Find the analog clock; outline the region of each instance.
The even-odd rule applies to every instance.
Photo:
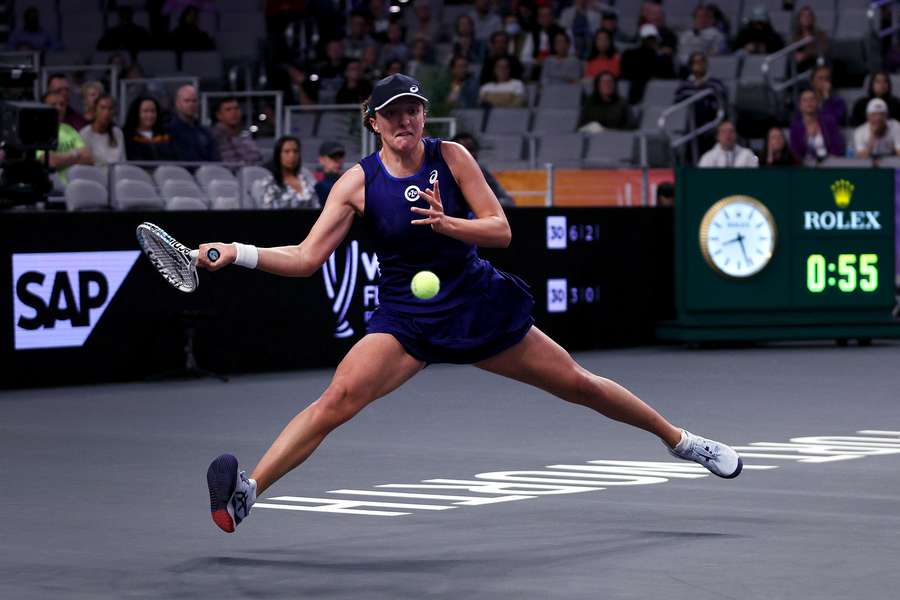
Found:
[[[717,202],[707,210],[701,222],[699,236],[701,251],[708,265],[717,272],[727,277],[740,279],[750,277],[761,271],[770,261],[774,253],[777,234],[775,222],[769,210],[759,201],[748,196],[736,195],[727,197]]]

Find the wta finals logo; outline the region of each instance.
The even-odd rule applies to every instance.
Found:
[[[335,338],[345,338],[353,336],[355,332],[348,316],[356,295],[360,262],[366,279],[363,287],[363,318],[367,322],[378,303],[378,286],[374,283],[378,275],[378,259],[376,254],[361,251],[358,241],[352,240],[345,247],[344,251],[343,269],[339,268],[340,262],[338,256],[341,250],[337,248],[324,264],[322,270],[327,295],[331,303],[331,307],[336,319]]]

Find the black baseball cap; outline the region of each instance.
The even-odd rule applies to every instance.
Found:
[[[345,155],[346,153],[344,146],[338,142],[334,141],[325,141],[320,146],[318,152],[319,156],[326,156],[333,157],[337,155]]]
[[[409,96],[417,98],[427,103],[428,99],[421,93],[421,84],[414,78],[401,74],[394,74],[378,81],[375,85],[371,95],[370,106],[370,110],[374,112],[380,110],[390,103],[399,98],[405,96]]]

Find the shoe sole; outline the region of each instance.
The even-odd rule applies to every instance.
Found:
[[[233,455],[223,454],[212,461],[207,472],[207,480],[210,498],[210,507],[212,520],[219,528],[226,532],[231,533],[235,530],[234,520],[227,510],[228,504],[235,490],[237,477],[238,461]]]
[[[742,458],[739,455],[738,462],[736,470],[732,474],[723,476],[719,476],[726,479],[732,479],[736,477],[741,474],[743,466]]]

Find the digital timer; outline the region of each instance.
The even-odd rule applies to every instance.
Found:
[[[806,286],[808,291],[815,294],[821,293],[828,288],[834,287],[841,292],[852,293],[857,291],[868,293],[877,291],[879,285],[878,262],[878,255],[870,253],[864,254],[838,254],[836,261],[828,261],[823,254],[810,254],[806,261]]]

